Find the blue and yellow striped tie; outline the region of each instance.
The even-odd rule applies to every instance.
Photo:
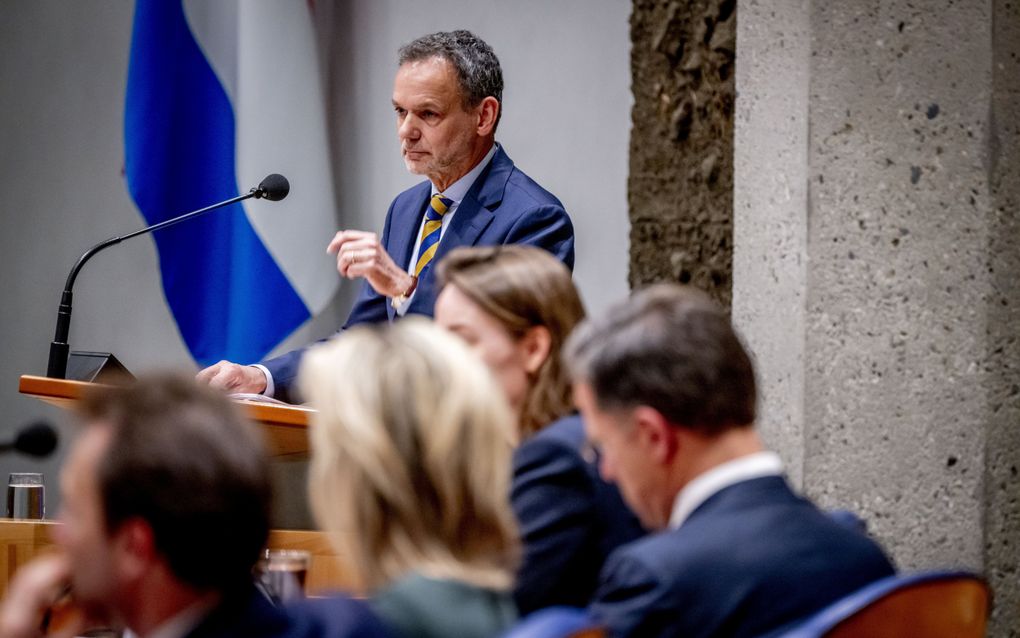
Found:
[[[422,273],[431,262],[436,252],[440,238],[442,223],[442,216],[445,215],[453,201],[438,194],[431,197],[430,205],[426,212],[426,220],[423,227],[418,259],[414,269],[414,275],[419,278]]]

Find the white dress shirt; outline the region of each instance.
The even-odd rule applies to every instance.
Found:
[[[783,474],[783,465],[779,456],[773,452],[762,451],[721,464],[701,474],[688,483],[677,495],[669,522],[669,529],[675,529],[681,526],[698,507],[712,496],[727,487],[748,480],[770,476],[778,476]]]

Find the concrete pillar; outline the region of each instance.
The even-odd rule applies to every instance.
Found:
[[[997,606],[990,635],[1020,637],[1020,212],[1020,9],[1014,0],[831,2],[820,0],[740,0],[736,83],[733,314],[757,359],[763,389],[761,427],[770,444],[783,455],[804,491],[824,506],[853,508],[867,519],[872,531],[904,569],[964,567],[985,571],[994,586]]]

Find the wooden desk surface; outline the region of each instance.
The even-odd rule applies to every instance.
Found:
[[[333,591],[357,592],[358,588],[345,561],[333,549],[325,533],[315,531],[272,530],[266,547],[273,549],[299,549],[307,551],[313,556],[306,582],[306,590],[311,596]],[[54,521],[25,521],[0,518],[0,597],[5,593],[8,584],[18,568],[33,558],[46,552],[56,550],[51,534],[58,524]]]

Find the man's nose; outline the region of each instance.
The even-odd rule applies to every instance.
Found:
[[[420,135],[420,130],[417,124],[417,120],[412,114],[408,114],[398,125],[398,135],[400,139],[417,139]]]

